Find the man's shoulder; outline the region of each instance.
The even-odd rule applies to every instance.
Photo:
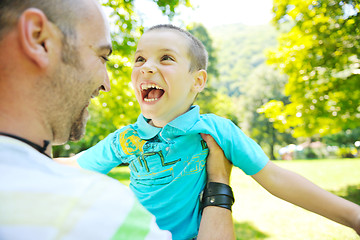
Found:
[[[88,210],[84,221],[88,222],[93,216],[93,222],[106,222],[117,229],[109,229],[109,233],[115,230],[111,238],[114,239],[132,239],[140,234],[135,231],[141,231],[143,235],[142,237],[145,238],[149,235],[154,234],[160,237],[155,239],[169,239],[169,233],[159,229],[155,222],[155,217],[141,205],[131,190],[120,182],[105,175],[84,170],[80,174],[89,181],[87,188],[79,202],[80,206],[76,206],[77,209],[86,206]],[[103,232],[102,234],[108,234],[108,232]],[[99,233],[99,238],[101,235],[101,231]]]
[[[2,200],[2,204],[8,211],[0,217],[1,221],[14,225],[21,223],[30,232],[36,231],[31,226],[36,227],[37,235],[44,235],[49,227],[49,223],[55,234],[64,234],[68,236],[80,236],[84,239],[108,239],[113,238],[117,239],[118,235],[128,234],[127,238],[118,239],[131,239],[140,224],[147,232],[151,231],[162,232],[158,229],[152,229],[156,226],[153,216],[141,206],[134,195],[128,187],[105,175],[81,169],[61,165],[54,162],[25,166],[23,161],[10,165],[1,166],[0,174],[8,168],[12,168],[12,174],[1,174],[0,179],[8,182],[7,186],[0,186],[0,195],[5,192],[9,197]],[[26,214],[19,214],[14,218],[11,212],[19,211],[19,209],[27,209]],[[51,219],[58,219],[55,226],[48,222],[49,218],[46,217],[51,213]],[[104,222],[108,224],[99,229],[98,224]],[[14,202],[13,196],[18,196],[17,200]],[[29,158],[24,160],[34,162]],[[35,226],[32,219],[36,219]],[[26,167],[26,171],[22,170]]]

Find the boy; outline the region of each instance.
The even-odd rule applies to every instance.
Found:
[[[204,133],[212,135],[230,161],[257,181],[270,192],[279,197],[300,206],[360,231],[360,207],[352,203],[331,194],[317,187],[298,175],[278,167],[270,161],[259,146],[230,121],[212,114],[200,115],[198,106],[192,106],[197,94],[205,88],[206,78],[207,53],[201,42],[185,31],[171,25],[158,25],[145,32],[138,43],[133,71],[131,77],[136,97],[140,105],[141,113],[136,123],[117,130],[95,146],[77,156],[77,162],[81,167],[103,173],[107,173],[121,163],[128,163],[131,171],[131,188],[142,204],[155,215],[160,228],[172,231],[173,239],[190,239],[196,237],[201,216],[199,199],[206,182],[205,161],[208,150],[199,133]]]

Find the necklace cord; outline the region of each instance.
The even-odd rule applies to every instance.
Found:
[[[44,142],[43,147],[31,141],[21,137],[15,135],[2,132],[0,132],[0,136],[1,135],[13,138],[23,142],[27,144],[36,149],[36,150],[50,158],[52,158],[47,154],[45,152],[50,143],[50,141],[46,140],[42,141]]]

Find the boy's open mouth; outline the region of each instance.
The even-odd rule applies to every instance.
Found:
[[[141,87],[141,91],[142,97],[145,102],[152,102],[157,100],[160,98],[161,98],[165,91],[159,86],[158,86],[154,84],[142,84]]]

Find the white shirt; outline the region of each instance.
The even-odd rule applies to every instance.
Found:
[[[105,239],[146,239],[150,240],[171,239],[171,234],[158,228],[152,215],[140,205],[130,190],[115,180],[104,175],[59,164],[22,142],[12,138],[0,136],[0,239],[84,239],[89,240],[94,239],[98,240]]]

